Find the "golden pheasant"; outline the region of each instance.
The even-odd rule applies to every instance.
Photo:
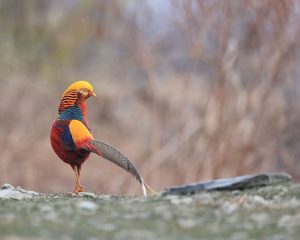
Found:
[[[146,188],[151,191],[153,191],[145,182],[132,162],[125,156],[113,147],[107,144],[97,140],[95,140],[88,126],[88,123],[86,109],[86,100],[90,97],[96,95],[91,84],[86,81],[77,81],[69,86],[64,93],[60,102],[58,111],[59,115],[55,120],[52,125],[50,136],[52,148],[62,161],[70,165],[74,171],[76,179],[76,183],[74,192],[76,193],[85,191],[80,182],[80,171],[82,165],[92,152],[112,162],[132,174],[142,186],[143,195],[147,195]]]

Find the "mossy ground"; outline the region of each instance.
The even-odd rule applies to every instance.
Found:
[[[64,194],[44,194],[25,200],[14,200],[10,199],[0,200],[0,239],[297,239],[300,233],[300,185],[290,183],[285,185],[271,186],[244,191],[224,192],[204,192],[193,196],[145,197],[133,197],[89,195],[75,196]]]

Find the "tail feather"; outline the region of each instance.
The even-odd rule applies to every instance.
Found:
[[[147,184],[144,182],[144,185],[146,188],[147,189],[153,194],[156,195],[160,194],[159,193],[153,189]]]
[[[133,175],[141,185],[142,187],[143,193],[145,197],[147,194],[146,188],[152,192],[154,192],[144,181],[137,169],[131,161],[125,156],[116,149],[113,147],[105,143],[95,140],[90,140],[88,143],[83,146],[84,149],[93,152],[106,159],[114,163],[125,170]]]

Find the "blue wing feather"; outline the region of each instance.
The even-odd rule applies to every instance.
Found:
[[[57,139],[60,143],[60,145],[63,149],[68,150],[74,150],[76,149],[74,141],[73,141],[69,126],[70,122],[69,120],[56,120],[53,126],[54,130],[53,132],[57,137]]]
[[[72,138],[72,136],[68,125],[63,128],[63,132],[61,136],[61,138],[64,144],[65,149],[72,150],[76,149],[75,148],[75,144]]]

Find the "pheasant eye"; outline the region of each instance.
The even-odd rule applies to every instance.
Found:
[[[88,89],[82,88],[84,89],[80,89],[79,92],[84,95],[88,95],[89,92]]]

